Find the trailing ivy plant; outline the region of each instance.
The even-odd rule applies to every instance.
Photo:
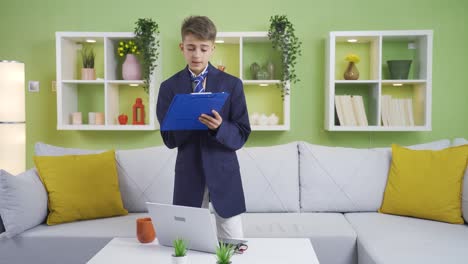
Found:
[[[277,15],[270,17],[270,27],[268,33],[268,37],[272,42],[273,48],[281,50],[283,67],[282,66],[283,73],[282,80],[282,97],[284,98],[285,95],[289,95],[289,89],[287,83],[295,83],[300,80],[297,77],[295,70],[296,61],[299,56],[301,56],[301,43],[295,35],[295,31],[292,23],[288,19],[285,15]]]
[[[151,81],[151,77],[154,71],[157,66],[156,62],[159,56],[158,50],[160,46],[159,40],[155,38],[158,33],[159,35],[159,27],[157,23],[150,18],[141,18],[137,20],[135,29],[134,30],[135,38],[135,42],[138,47],[140,51],[140,55],[144,80],[143,88],[148,94]]]

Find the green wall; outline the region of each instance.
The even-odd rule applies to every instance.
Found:
[[[2,0],[0,11],[0,59],[22,60],[26,66],[26,81],[39,79],[42,90],[38,93],[27,93],[27,165],[31,168],[34,143],[38,141],[64,146],[99,149],[115,148],[123,149],[162,145],[159,132],[121,131],[104,132],[88,131],[56,131],[56,94],[51,91],[51,81],[55,79],[55,31],[133,31],[134,23],[138,18],[151,17],[160,25],[163,49],[163,77],[168,78],[185,64],[178,48],[180,23],[186,16],[196,14],[208,15],[216,24],[219,31],[268,31],[270,15],[285,14],[295,26],[297,35],[303,43],[303,56],[298,59],[297,73],[301,81],[292,87],[291,108],[291,130],[286,132],[270,132],[256,131],[251,134],[247,146],[273,145],[298,140],[327,145],[362,147],[387,146],[391,143],[410,144],[424,142],[443,138],[468,137],[468,86],[465,81],[468,65],[467,33],[468,17],[468,2],[457,0],[416,0],[412,1],[402,0],[384,1],[368,0],[286,1],[282,0],[232,1],[153,1],[82,0],[78,1],[24,0],[8,1]],[[346,30],[394,30],[414,29],[434,29],[433,76],[433,95],[432,132],[328,132],[324,130],[324,86],[325,38],[329,31]]]

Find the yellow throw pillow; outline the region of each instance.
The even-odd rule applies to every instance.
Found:
[[[110,151],[98,154],[55,156],[35,156],[34,160],[40,177],[48,193],[48,205],[49,213],[46,224],[50,225],[81,220],[124,215],[128,214],[127,210],[123,207],[119,186],[114,151]]]
[[[448,148],[439,151],[423,150],[412,150],[396,145],[392,145],[392,162],[385,191],[382,205],[378,212],[398,215],[409,216],[457,224],[464,224],[461,214],[461,195],[462,181],[467,164],[468,158],[468,145]]]

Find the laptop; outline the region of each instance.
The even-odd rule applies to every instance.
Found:
[[[209,209],[156,203],[146,202],[147,207],[154,227],[156,231],[157,237],[159,244],[172,247],[174,240],[180,238],[186,241],[188,249],[212,253],[216,253],[216,249],[220,242],[226,243],[234,246],[235,248],[247,242],[246,240],[228,239],[218,239],[216,232],[216,224],[214,219],[211,215]]]

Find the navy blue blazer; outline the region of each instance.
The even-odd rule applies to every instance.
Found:
[[[161,131],[162,138],[168,148],[178,148],[175,171],[175,177],[173,203],[177,205],[196,207],[201,207],[205,188],[207,185],[210,195],[210,199],[218,215],[224,218],[228,218],[245,212],[245,202],[239,166],[235,151],[241,148],[247,140],[251,131],[243,88],[241,80],[217,69],[209,63],[205,89],[206,92],[226,92],[230,94],[220,113],[223,121],[217,131],[206,130],[198,131]],[[190,73],[187,67],[162,83],[160,87],[157,105],[157,117],[161,125],[170,104],[175,94],[192,92],[192,84],[190,78]]]

